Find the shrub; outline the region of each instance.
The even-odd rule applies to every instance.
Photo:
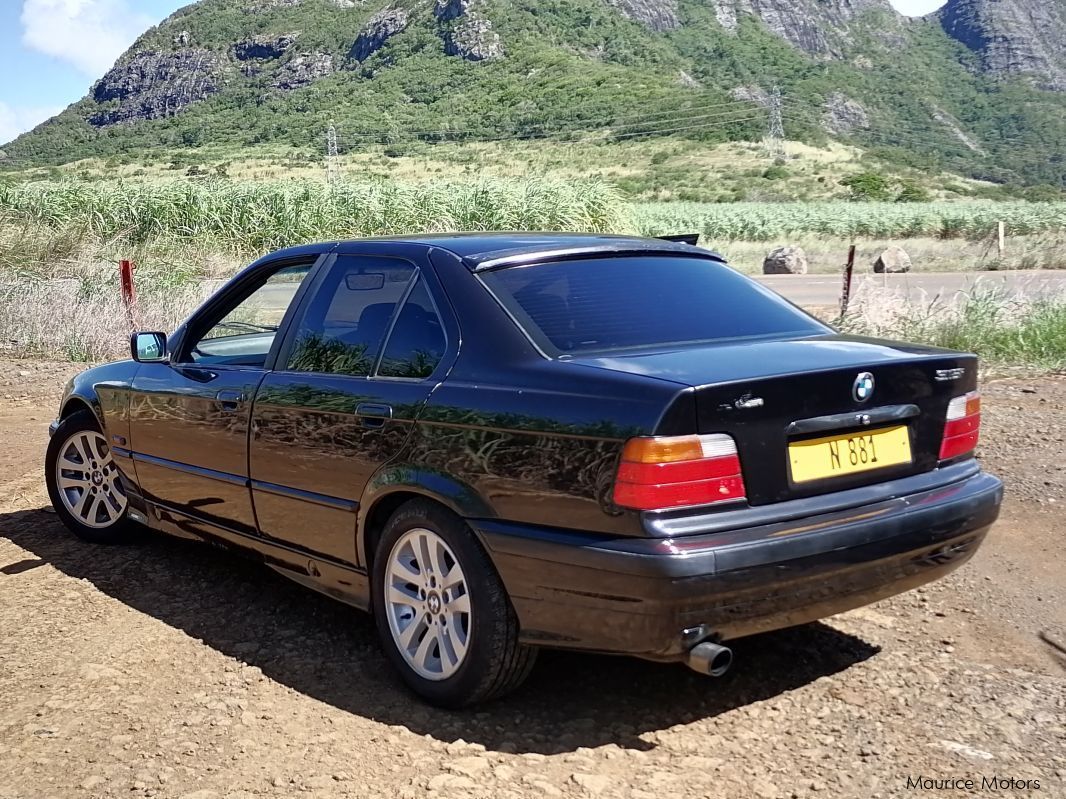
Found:
[[[906,182],[903,183],[900,191],[896,198],[896,202],[928,202],[932,199],[928,190],[914,183]]]
[[[839,181],[841,185],[849,189],[853,200],[884,201],[891,199],[892,184],[887,177],[882,174],[874,172],[864,172],[849,176]]]

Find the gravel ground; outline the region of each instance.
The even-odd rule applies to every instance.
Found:
[[[195,544],[152,537],[132,547],[92,547],[75,541],[48,511],[40,474],[43,443],[57,394],[76,366],[0,360],[0,484],[0,797],[273,797],[299,795],[369,797],[725,797],[1066,796],[1066,560],[1064,554],[1066,379],[1011,379],[986,383],[983,458],[1009,484],[1004,516],[972,563],[939,584],[819,623],[738,642],[736,668],[722,680],[705,679],[681,667],[614,658],[546,653],[520,693],[473,713],[450,713],[426,708],[403,690],[380,655],[368,617],[291,584],[261,567]],[[946,788],[913,783],[921,779],[963,781]]]

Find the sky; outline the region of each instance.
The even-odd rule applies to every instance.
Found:
[[[103,75],[139,34],[191,0],[0,0],[0,145],[58,113],[69,104],[84,96],[93,82]],[[944,0],[890,0],[902,13],[913,15],[928,13],[943,4]]]

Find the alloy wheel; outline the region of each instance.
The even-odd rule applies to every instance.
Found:
[[[462,666],[468,650],[471,627],[471,607],[466,578],[454,553],[444,540],[430,529],[416,528],[407,532],[398,539],[388,556],[385,578],[385,605],[393,641],[408,665],[422,678],[437,681],[448,679]]]
[[[66,509],[78,522],[92,528],[100,529],[110,527],[122,518],[127,506],[127,499],[117,467],[114,462],[106,439],[99,432],[83,430],[75,433],[68,438],[61,448],[55,465],[58,493]]]

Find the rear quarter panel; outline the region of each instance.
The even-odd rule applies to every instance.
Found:
[[[638,515],[614,507],[611,496],[621,448],[629,437],[653,432],[670,399],[681,388],[664,382],[625,378],[585,367],[532,362],[525,373],[512,373],[490,382],[449,379],[432,394],[406,447],[405,460],[428,476],[453,483],[462,496],[464,515],[610,534],[642,535]]]

